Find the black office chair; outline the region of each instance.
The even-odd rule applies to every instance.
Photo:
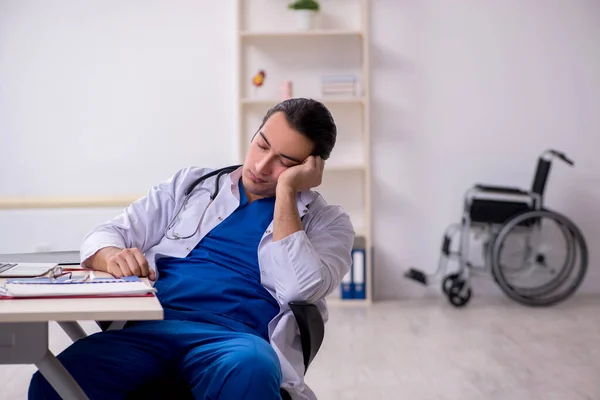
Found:
[[[299,329],[305,369],[305,374],[315,357],[322,344],[324,337],[324,322],[320,312],[316,305],[304,302],[290,302],[289,305],[294,315]],[[163,382],[157,382],[136,395],[135,399],[143,399],[147,400],[153,398],[162,399],[166,398],[191,399],[191,394],[185,385],[179,385],[171,380]],[[113,321],[96,321],[101,330],[105,331],[109,328]],[[291,400],[290,394],[282,388],[280,392],[283,400]]]

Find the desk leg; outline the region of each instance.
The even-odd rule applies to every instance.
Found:
[[[50,350],[47,350],[46,354],[38,361],[35,364],[41,373],[52,386],[63,400],[87,400],[88,398],[74,379]]]
[[[87,334],[80,324],[76,321],[61,321],[57,323],[65,332],[73,342],[88,336]]]

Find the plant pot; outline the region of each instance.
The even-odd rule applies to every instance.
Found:
[[[314,29],[316,24],[317,12],[312,10],[294,10],[296,22],[297,29],[302,30],[309,30]]]

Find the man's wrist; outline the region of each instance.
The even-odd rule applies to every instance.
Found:
[[[96,252],[90,259],[90,264],[92,268],[98,270],[102,271],[107,272],[107,268],[108,260],[115,255],[119,253],[122,249],[113,246],[109,246],[101,249]]]
[[[279,182],[276,189],[276,194],[280,196],[289,195],[294,195],[297,191],[292,185],[286,182]]]
[[[282,182],[277,184],[274,217],[273,241],[276,242],[302,229],[302,225],[296,204],[296,190],[291,186]]]

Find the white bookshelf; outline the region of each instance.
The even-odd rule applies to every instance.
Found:
[[[338,128],[337,142],[331,157],[326,163],[323,184],[316,189],[329,203],[342,205],[352,219],[357,236],[364,236],[366,251],[366,299],[341,300],[339,292],[330,296],[329,303],[354,306],[371,304],[373,296],[371,204],[371,142],[370,123],[369,0],[320,0],[321,8],[319,26],[312,30],[296,30],[294,23],[294,11],[286,9],[290,0],[237,0],[238,92],[238,136],[239,158],[242,163],[251,139],[267,110],[284,99],[279,92],[279,86],[284,81],[290,80],[293,84],[292,97],[308,97],[323,102],[332,112]],[[338,74],[343,75],[355,74],[359,82],[357,94],[351,96],[323,95],[320,89],[321,76]],[[252,77],[261,69],[267,72],[264,86],[257,89],[251,85]]]

